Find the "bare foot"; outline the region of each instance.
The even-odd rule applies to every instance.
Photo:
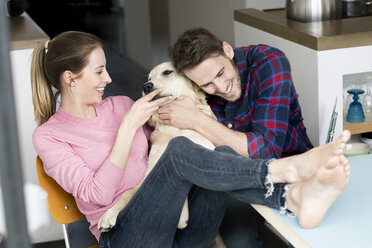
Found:
[[[292,183],[306,180],[312,177],[317,171],[320,166],[325,165],[326,162],[335,156],[343,155],[343,151],[345,147],[347,142],[350,138],[350,133],[348,130],[344,130],[342,134],[334,141],[329,143],[312,149],[302,154],[280,159],[275,160],[270,164],[269,171],[271,178],[274,183],[282,183],[287,182]]]
[[[295,183],[290,186],[287,196],[288,209],[296,214],[302,227],[309,228],[317,226],[323,219],[327,211],[340,194],[345,190],[349,182],[350,168],[346,158],[342,155],[336,155],[327,160],[325,164],[319,168],[314,176],[307,181]]]

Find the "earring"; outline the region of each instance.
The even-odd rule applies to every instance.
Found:
[[[73,80],[70,84],[70,86],[72,89],[75,85],[75,82]]]

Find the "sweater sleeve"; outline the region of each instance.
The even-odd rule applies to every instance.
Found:
[[[43,163],[45,172],[55,180],[65,190],[70,193],[75,197],[81,199],[85,202],[103,206],[107,205],[113,202],[115,194],[124,174],[122,170],[110,161],[105,159],[99,169],[96,171],[91,170],[79,157],[74,151],[70,145],[54,136],[52,132],[41,126],[36,129],[33,135],[33,143],[35,148]]]

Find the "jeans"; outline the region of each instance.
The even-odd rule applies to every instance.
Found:
[[[216,235],[224,214],[227,203],[227,194],[246,203],[262,204],[270,207],[279,208],[284,204],[282,195],[284,191],[283,186],[276,187],[272,195],[268,199],[264,196],[266,192],[265,181],[268,172],[267,161],[259,159],[255,160],[244,157],[231,152],[231,148],[225,146],[219,147],[212,151],[194,143],[184,137],[178,137],[171,140],[167,148],[160,159],[134,196],[124,209],[120,212],[115,226],[111,231],[101,234],[99,246],[111,248],[120,247],[140,248],[145,247],[163,248],[172,247],[176,248],[181,247],[193,248],[210,246]],[[182,230],[177,230],[178,221],[185,199],[189,196],[189,216],[188,226]]]
[[[256,248],[263,248],[265,247],[262,240],[260,236],[260,226],[264,225],[264,220],[262,216],[251,206],[236,199],[232,197],[229,197],[229,202],[226,208],[225,214],[220,227],[219,230],[225,244],[229,248],[245,248],[249,247]],[[224,151],[227,152],[238,155],[234,150],[228,147],[224,147]]]

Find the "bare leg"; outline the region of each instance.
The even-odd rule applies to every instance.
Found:
[[[346,129],[337,139],[330,143],[312,149],[302,154],[289,157],[281,159],[274,160],[270,165],[269,171],[271,178],[274,183],[283,183],[287,182],[291,183],[308,180],[310,178],[317,172],[319,168],[327,163],[336,156],[343,156],[343,151],[350,136],[350,132]]]
[[[287,208],[296,214],[301,225],[306,228],[311,228],[316,226],[321,222],[329,208],[340,194],[344,191],[348,184],[350,172],[350,166],[348,163],[346,158],[342,155],[335,155],[328,159],[324,165],[320,166],[315,175],[308,180],[307,181],[295,183],[290,185],[287,196]]]

